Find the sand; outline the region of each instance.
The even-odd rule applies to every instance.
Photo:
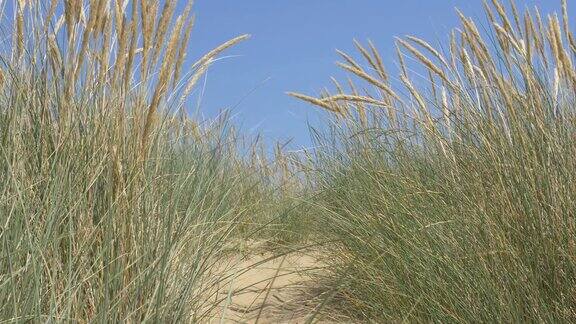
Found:
[[[315,302],[313,291],[314,283],[310,275],[317,271],[323,271],[317,259],[311,255],[301,252],[282,255],[275,255],[269,252],[241,254],[233,254],[222,268],[222,276],[228,278],[222,286],[218,287],[219,303],[211,313],[210,323],[304,323],[314,312],[319,305],[318,298]]]

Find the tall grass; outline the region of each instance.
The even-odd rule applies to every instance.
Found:
[[[0,319],[10,322],[39,321],[74,321],[89,322],[152,321],[157,322],[198,321],[208,314],[217,281],[207,274],[218,260],[220,252],[240,223],[247,222],[263,209],[261,205],[269,190],[248,163],[237,158],[237,141],[225,121],[202,127],[184,114],[186,99],[203,73],[221,52],[246,38],[241,36],[225,43],[203,56],[187,72],[183,65],[193,21],[190,1],[178,16],[175,10],[176,1],[166,1],[162,8],[157,1],[139,0],[41,1],[16,1],[13,19],[3,18],[3,29],[11,35],[1,54],[0,123]]]
[[[0,50],[0,319],[7,321],[156,322],[207,321],[221,300],[217,292],[224,278],[217,272],[239,237],[267,237],[288,244],[303,237],[321,242],[326,270],[317,273],[322,306],[336,306],[353,320],[379,322],[475,322],[576,322],[576,221],[576,139],[575,135],[576,75],[576,39],[570,30],[567,3],[562,1],[561,14],[542,17],[537,9],[520,13],[512,2],[506,6],[495,0],[485,4],[488,29],[458,12],[462,25],[451,33],[447,47],[439,49],[412,35],[397,40],[399,77],[392,76],[374,45],[355,43],[362,61],[342,52],[339,66],[353,77],[346,88],[334,79],[335,92],[315,97],[293,93],[297,97],[332,113],[329,130],[311,132],[318,149],[300,154],[286,154],[280,145],[269,155],[260,141],[246,141],[224,118],[205,125],[185,114],[185,106],[199,79],[223,51],[248,37],[237,37],[208,52],[185,70],[187,47],[194,21],[191,0],[177,13],[175,1],[64,0],[16,2],[12,19],[4,18],[2,27],[10,37]]]
[[[390,75],[373,45],[356,44],[363,63],[342,52],[341,67],[355,78],[347,90],[335,81],[336,93],[323,93],[319,98],[298,94],[292,95],[331,112],[334,117],[331,129],[316,138],[318,149],[312,168],[317,171],[312,180],[318,192],[308,203],[315,222],[314,237],[336,242],[325,247],[330,272],[322,278],[332,292],[332,301],[356,318],[378,322],[522,322],[526,321],[571,322],[576,321],[576,251],[575,238],[576,182],[574,170],[576,163],[575,111],[576,101],[576,40],[570,29],[566,1],[562,2],[561,16],[542,17],[537,9],[520,13],[512,2],[508,7],[494,0],[485,4],[488,31],[458,11],[462,25],[451,33],[449,44],[444,50],[435,48],[424,40],[411,36],[397,39],[399,78]]]

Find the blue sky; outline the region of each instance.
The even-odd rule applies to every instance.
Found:
[[[192,112],[198,109],[203,118],[214,118],[224,109],[231,109],[234,123],[252,135],[261,134],[270,141],[293,139],[291,147],[296,148],[310,145],[307,122],[317,126],[322,125],[322,112],[307,104],[285,95],[288,90],[316,96],[323,88],[330,85],[330,75],[344,81],[345,75],[334,64],[339,60],[336,49],[355,54],[353,39],[364,42],[369,38],[375,43],[393,77],[397,75],[395,71],[394,37],[411,34],[427,40],[433,44],[446,43],[448,32],[459,24],[454,7],[458,7],[467,15],[485,21],[481,0],[196,0],[194,10],[197,18],[190,44],[187,62],[188,67],[203,54],[227,40],[242,34],[251,34],[251,38],[226,52],[224,57],[213,65],[206,76],[202,88],[195,92],[186,110]],[[522,8],[538,6],[544,16],[554,10],[559,11],[561,0],[516,0],[517,6]],[[576,16],[576,1],[568,1],[570,17]],[[7,0],[6,15],[12,17],[12,0]],[[185,6],[186,0],[177,0],[180,11]],[[201,101],[196,100],[201,92]]]
[[[286,91],[296,91],[314,95],[330,83],[329,76],[343,77],[334,63],[339,59],[334,49],[339,49],[353,53],[353,38],[362,41],[371,39],[380,50],[387,67],[394,68],[395,60],[393,42],[394,36],[410,34],[435,42],[444,42],[450,30],[459,25],[454,8],[458,7],[468,15],[484,19],[481,0],[197,0],[195,6],[197,22],[191,41],[189,57],[191,62],[205,51],[232,37],[245,33],[251,34],[253,38],[226,53],[232,56],[216,63],[208,73],[200,107],[201,113],[206,117],[214,117],[222,108],[232,108],[235,123],[242,125],[245,131],[262,134],[272,140],[293,139],[293,148],[310,145],[307,129],[307,120],[318,126],[320,114],[315,108],[284,95]],[[537,6],[545,13],[560,9],[560,0],[517,0],[518,8]]]

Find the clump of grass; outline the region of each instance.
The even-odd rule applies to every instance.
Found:
[[[319,192],[309,203],[316,223],[314,235],[336,243],[325,247],[332,275],[325,278],[337,292],[333,297],[348,314],[370,321],[509,322],[538,321],[552,322],[576,320],[575,278],[576,272],[575,238],[576,165],[575,108],[576,102],[575,37],[570,30],[566,0],[562,2],[562,14],[543,18],[537,9],[520,13],[512,4],[510,14],[500,2],[493,0],[491,4],[485,3],[489,31],[483,33],[475,21],[458,12],[463,25],[451,33],[447,50],[436,49],[424,40],[411,36],[397,40],[400,76],[397,80],[390,77],[373,45],[366,48],[356,43],[365,64],[343,53],[341,67],[357,78],[347,92],[336,82],[337,94],[325,94],[318,98],[297,94],[292,95],[334,113],[336,117],[328,134],[315,138],[320,146],[312,166],[317,171],[313,181]],[[416,67],[408,66],[406,56],[420,64]]]
[[[268,186],[255,175],[251,165],[236,158],[237,143],[224,121],[205,128],[185,115],[185,100],[203,73],[221,52],[248,37],[244,35],[224,43],[201,58],[186,72],[182,66],[193,21],[190,0],[181,14],[177,15],[174,1],[167,1],[161,9],[157,1],[142,0],[126,1],[93,0],[87,1],[16,1],[14,21],[4,20],[5,29],[12,32],[11,42],[2,47],[1,61],[0,111],[0,318],[10,321],[90,321],[107,322],[140,321],[168,322],[203,320],[215,281],[207,274],[218,258],[219,253],[240,222],[257,214]]]

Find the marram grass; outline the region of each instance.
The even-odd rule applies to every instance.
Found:
[[[459,12],[462,25],[451,33],[448,46],[437,50],[425,40],[410,36],[397,40],[399,76],[395,77],[385,70],[378,53],[370,42],[368,48],[356,43],[362,62],[343,52],[339,65],[356,79],[346,90],[335,80],[336,94],[325,93],[318,98],[299,94],[291,94],[330,112],[335,116],[330,130],[316,137],[318,150],[311,169],[317,170],[312,180],[319,192],[308,201],[315,224],[312,237],[333,242],[324,249],[330,272],[321,279],[334,305],[361,321],[386,322],[572,322],[576,320],[576,218],[576,138],[575,134],[576,80],[576,42],[569,22],[567,3],[563,0],[561,14],[542,17],[537,9],[520,13],[512,2],[509,7],[495,0],[485,4],[487,21],[483,26]],[[429,75],[425,82],[420,75]]]
[[[4,29],[13,31],[0,56],[2,81],[0,90],[0,322],[156,322],[201,321],[208,315],[217,281],[207,274],[238,225],[258,214],[266,188],[245,162],[235,158],[236,144],[223,121],[211,127],[200,126],[183,113],[185,101],[200,76],[221,52],[248,37],[241,36],[225,43],[200,58],[188,72],[182,66],[193,21],[190,1],[181,14],[175,13],[175,3],[169,0],[160,8],[157,1],[140,0],[128,1],[33,1],[16,1],[14,19],[3,18]]]
[[[476,22],[458,11],[461,21],[442,50],[413,35],[397,39],[398,75],[388,71],[374,44],[355,43],[360,59],[342,52],[339,66],[353,77],[346,85],[333,78],[335,92],[314,96],[291,94],[333,114],[327,131],[311,131],[318,149],[288,154],[278,145],[270,155],[259,141],[247,142],[224,119],[205,126],[185,115],[185,105],[197,82],[223,51],[248,37],[239,36],[206,53],[188,68],[184,64],[194,19],[190,1],[177,13],[176,2],[96,0],[17,1],[13,18],[2,21],[10,36],[2,47],[0,62],[0,320],[8,322],[137,322],[207,322],[217,299],[218,280],[213,268],[239,236],[288,243],[317,241],[326,269],[314,276],[321,302],[315,311],[330,308],[357,322],[576,322],[575,272],[576,148],[575,138],[576,44],[569,21],[567,3],[562,1],[559,15],[542,16],[537,9],[521,13],[513,2],[505,5],[496,0],[485,2],[486,22]]]

